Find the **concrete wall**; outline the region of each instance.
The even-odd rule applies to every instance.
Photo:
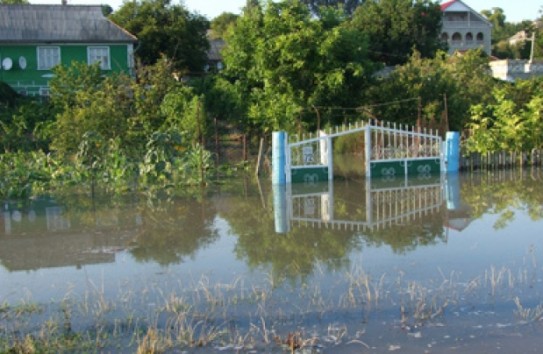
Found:
[[[511,60],[507,59],[505,60],[500,60],[489,62],[493,77],[507,81],[514,81],[520,79],[529,79],[538,76],[543,76],[543,61],[535,61],[531,63],[527,60]]]

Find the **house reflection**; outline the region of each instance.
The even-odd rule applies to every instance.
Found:
[[[85,265],[114,262],[116,253],[127,248],[130,238],[130,230],[135,230],[136,222],[131,225],[122,224],[117,220],[111,220],[112,213],[103,219],[97,213],[95,227],[91,227],[80,220],[74,222],[63,206],[57,205],[53,199],[38,199],[25,206],[5,204],[0,217],[0,261],[5,268],[10,271],[33,270],[44,268],[75,266],[79,268]]]
[[[126,252],[138,262],[154,261],[162,265],[179,263],[189,258],[200,248],[216,240],[218,236],[213,225],[216,213],[212,200],[190,197],[177,199],[173,198],[153,196],[144,199],[136,195],[126,195],[113,200],[108,196],[91,198],[86,196],[71,195],[64,196],[61,202],[46,198],[32,201],[6,204],[0,214],[0,264],[10,271],[72,266],[79,267],[92,264],[115,262],[119,253]]]

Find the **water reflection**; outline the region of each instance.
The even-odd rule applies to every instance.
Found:
[[[294,278],[311,274],[318,262],[336,270],[349,264],[348,255],[355,250],[386,245],[397,253],[405,253],[419,246],[447,242],[450,231],[463,231],[470,227],[471,223],[485,214],[498,214],[494,229],[504,228],[513,221],[518,210],[525,210],[532,220],[543,219],[543,188],[541,170],[529,171],[505,171],[464,176],[453,175],[412,179],[341,180],[333,183],[271,187],[245,183],[229,190],[213,190],[196,197],[128,196],[124,198],[91,199],[81,195],[37,199],[24,203],[5,203],[0,218],[0,263],[9,271],[28,270],[115,262],[118,252],[128,252],[136,262],[151,262],[161,265],[178,264],[194,257],[197,252],[218,242],[220,228],[216,221],[223,220],[230,234],[235,237],[234,255],[252,269],[265,266],[281,277]]]
[[[216,212],[212,202],[206,199],[185,198],[181,200],[166,198],[126,198],[113,201],[107,197],[92,199],[82,196],[72,196],[59,199],[43,198],[32,200],[26,203],[5,203],[0,220],[0,262],[8,271],[13,271],[72,266],[79,268],[85,265],[115,262],[118,252],[128,251],[138,262],[155,262],[162,265],[179,263],[205,245],[213,242],[217,237],[212,225]]]
[[[104,234],[101,224],[106,223],[113,214],[106,218],[99,218],[100,222],[89,228],[84,219],[83,215],[76,217],[53,199],[49,198],[35,199],[26,204],[5,204],[0,226],[4,233],[0,235],[0,261],[5,268],[11,271],[26,270],[34,270],[43,268],[73,266],[80,267],[87,264],[108,263],[113,263],[115,259],[114,253],[125,245],[124,235],[120,233]]]
[[[447,177],[401,180],[339,180],[331,184],[296,186],[284,190],[243,182],[189,196],[130,195],[123,198],[88,198],[82,195],[66,195],[4,204],[0,217],[0,303],[4,304],[0,327],[17,337],[53,326],[70,329],[95,343],[93,335],[97,332],[104,352],[137,351],[135,339],[148,323],[169,340],[182,338],[179,323],[200,328],[199,334],[223,335],[203,349],[234,350],[238,338],[249,338],[242,350],[271,351],[262,349],[265,328],[273,328],[275,338],[287,338],[296,332],[304,338],[319,338],[318,348],[335,352],[358,352],[363,347],[352,345],[362,341],[377,352],[397,350],[406,353],[466,351],[493,352],[518,335],[517,349],[524,352],[540,347],[540,320],[543,312],[540,231],[543,217],[543,175],[540,170],[491,172]],[[17,304],[37,302],[44,311],[19,318]]]
[[[362,182],[353,181],[331,182],[325,184],[293,185],[284,187],[276,186],[274,192],[276,232],[283,234],[302,227],[318,230],[326,229],[347,231],[353,233],[372,245],[388,244],[396,251],[402,252],[422,244],[429,244],[446,238],[446,228],[457,223],[457,218],[470,220],[468,210],[460,200],[460,189],[459,178],[456,174],[446,176],[391,179],[369,179]]]

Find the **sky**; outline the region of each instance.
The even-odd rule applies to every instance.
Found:
[[[534,20],[542,15],[539,11],[543,6],[543,2],[539,0],[462,0],[470,7],[479,12],[483,10],[498,7],[503,9],[506,16],[506,22],[519,22],[523,20]],[[183,2],[190,11],[198,13],[205,16],[210,20],[224,12],[239,13],[241,9],[245,4],[247,0],[172,0],[173,3]],[[123,0],[68,0],[68,4],[79,5],[90,4],[107,4],[116,9],[123,4]],[[62,0],[30,0],[32,4],[45,3],[56,3],[60,4]]]

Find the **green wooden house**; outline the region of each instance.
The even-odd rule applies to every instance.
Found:
[[[49,95],[48,82],[53,76],[52,68],[58,65],[69,65],[75,61],[91,64],[99,62],[104,74],[119,72],[133,74],[134,64],[134,48],[137,38],[112,22],[103,15],[101,6],[49,5],[0,5],[0,80],[6,83],[19,93],[31,96],[45,96]]]

